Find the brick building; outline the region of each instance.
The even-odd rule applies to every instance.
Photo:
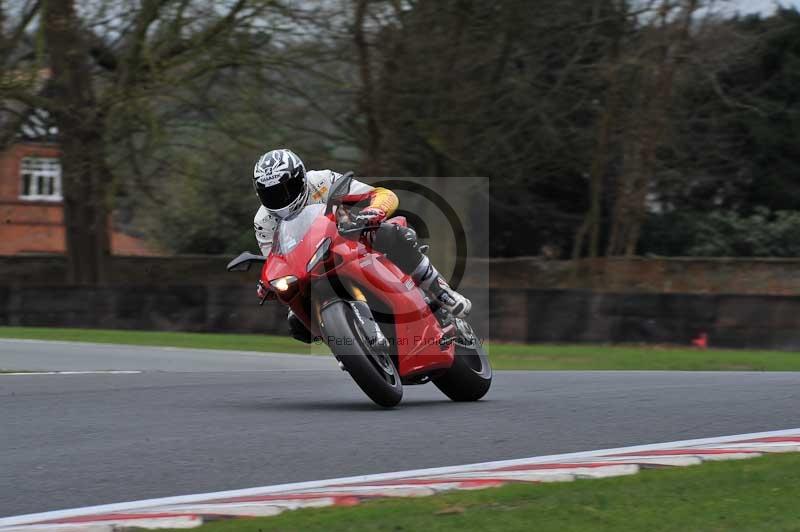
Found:
[[[55,142],[21,140],[0,154],[0,255],[11,255],[29,253],[65,253],[66,248],[61,183],[60,150]],[[111,238],[112,253],[116,255],[155,255],[141,239],[116,231],[112,231]]]

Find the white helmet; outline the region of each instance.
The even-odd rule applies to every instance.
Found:
[[[306,178],[306,171],[302,160],[294,153],[287,149],[276,149],[268,152],[261,156],[254,168],[254,186],[257,194],[263,206],[273,215],[279,218],[287,218],[304,207],[307,201],[309,191]]]

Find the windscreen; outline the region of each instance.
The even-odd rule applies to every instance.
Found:
[[[314,221],[320,216],[324,214],[325,209],[325,205],[321,204],[314,204],[306,207],[295,215],[280,222],[277,231],[277,237],[278,249],[273,251],[278,254],[284,255],[292,251],[301,241],[310,228]]]

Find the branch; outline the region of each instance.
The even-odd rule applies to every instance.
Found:
[[[205,46],[225,30],[235,25],[237,15],[245,8],[248,0],[238,0],[237,2],[224,17],[193,38],[186,41],[176,43],[159,56],[155,58],[155,63],[167,62],[175,58],[192,49],[201,48]]]
[[[92,31],[88,31],[88,36],[89,54],[98,66],[108,71],[113,72],[117,71],[119,65],[119,61],[115,52],[106,42]]]
[[[8,40],[4,36],[0,37],[0,53],[2,53],[2,57],[1,61],[3,66],[8,66],[8,60],[11,55],[11,51],[22,38],[26,30],[38,12],[40,7],[40,0],[29,0],[22,12],[21,20]],[[1,5],[0,8],[0,21],[4,21],[4,13]]]
[[[162,6],[166,4],[169,0],[143,0],[141,9],[138,14],[134,23],[134,29],[131,39],[130,49],[123,61],[125,67],[120,77],[120,83],[125,86],[139,73],[142,50],[146,47],[147,41],[147,34],[151,25],[158,19]]]
[[[4,100],[15,100],[28,107],[33,108],[41,108],[47,110],[52,111],[53,103],[51,99],[26,90],[13,87],[6,87],[0,86],[0,97]]]
[[[716,73],[710,72],[708,76],[715,93],[719,96],[722,102],[727,106],[731,108],[736,108],[753,112],[763,118],[767,117],[767,113],[758,107],[734,100],[727,95],[721,85]]]

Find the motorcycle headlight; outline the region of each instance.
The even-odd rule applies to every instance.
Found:
[[[270,285],[282,299],[290,299],[291,297],[297,289],[297,278],[294,276],[284,276],[270,281]]]
[[[330,248],[332,242],[330,237],[327,237],[319,244],[314,254],[307,264],[306,268],[307,272],[311,272],[317,265],[320,261],[325,259],[327,255]]]
[[[288,292],[292,285],[297,282],[297,278],[293,275],[288,275],[285,277],[279,277],[269,282],[269,285],[273,288],[278,292]]]

